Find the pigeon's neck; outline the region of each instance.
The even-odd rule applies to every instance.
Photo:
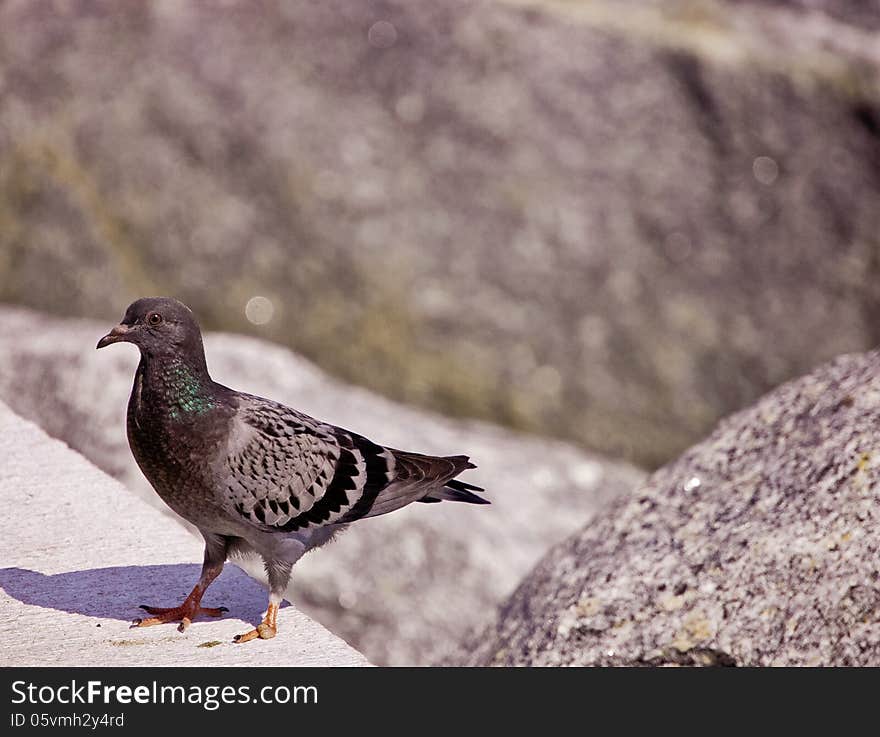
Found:
[[[203,414],[217,406],[214,390],[214,384],[209,375],[203,359],[199,361],[189,361],[178,356],[142,358],[135,380],[135,390],[139,389],[143,399],[148,399],[151,405],[162,407],[171,419],[175,420]]]

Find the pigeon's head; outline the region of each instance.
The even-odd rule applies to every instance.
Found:
[[[166,297],[151,297],[137,300],[129,306],[122,321],[97,343],[98,349],[117,342],[129,342],[137,345],[142,354],[148,356],[173,355],[187,355],[202,356],[203,352],[200,329],[192,311],[180,301]]]

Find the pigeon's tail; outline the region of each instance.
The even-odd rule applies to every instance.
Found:
[[[491,504],[489,500],[477,495],[472,491],[484,491],[484,489],[458,481],[452,480],[440,489],[432,492],[418,501],[425,503],[441,502],[445,500],[463,502],[474,504]]]
[[[479,504],[489,504],[487,500],[474,493],[483,489],[456,479],[459,474],[466,470],[475,468],[467,456],[430,456],[388,448],[379,449],[394,455],[394,478],[375,495],[363,510],[358,510],[356,515],[348,513],[337,522],[346,523],[360,517],[373,517],[393,511],[416,501],[431,503],[447,500]]]
[[[418,500],[424,503],[432,503],[446,500],[476,504],[490,504],[490,501],[472,492],[484,492],[483,488],[470,484],[454,478],[449,478],[441,488],[433,490],[427,495]],[[455,465],[454,476],[468,469],[477,468],[466,456],[449,456],[442,459],[451,462]]]

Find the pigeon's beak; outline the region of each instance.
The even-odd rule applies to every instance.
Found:
[[[97,344],[96,349],[100,349],[117,342],[126,341],[129,339],[128,337],[132,331],[132,328],[123,324],[119,324],[112,329],[108,334],[101,338]]]

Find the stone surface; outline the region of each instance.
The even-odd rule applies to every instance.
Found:
[[[290,600],[363,652],[374,663],[429,664],[445,656],[472,627],[480,627],[548,548],[581,527],[606,501],[633,488],[644,476],[639,470],[590,455],[562,443],[517,434],[485,424],[454,421],[403,406],[333,380],[310,363],[281,347],[242,336],[206,334],[208,368],[216,380],[238,389],[269,397],[392,446],[439,454],[468,453],[480,467],[463,478],[486,488],[493,505],[482,508],[458,504],[414,505],[386,516],[358,522],[331,544],[301,559],[294,572]],[[84,320],[60,320],[11,307],[0,309],[0,397],[21,414],[33,420],[120,479],[140,497],[181,523],[160,501],[135,466],[125,439],[125,409],[138,354],[130,344],[95,352],[94,345],[111,325]],[[260,577],[259,565],[247,568]]]
[[[711,664],[732,665],[880,665],[880,353],[845,356],[769,394],[752,407],[723,421],[710,437],[652,476],[634,495],[619,502],[544,558],[502,608],[497,622],[473,640],[456,661],[482,665],[563,665]]]
[[[839,353],[865,349],[879,343],[880,101],[877,0],[366,1],[182,3],[122,3],[99,0],[57,8],[49,3],[6,2],[0,12],[0,298],[56,312],[116,318],[120,308],[142,294],[171,292],[196,308],[214,330],[254,331],[306,354],[336,375],[407,401],[577,441],[587,447],[657,467],[706,434],[718,417],[745,406],[765,391]],[[244,307],[256,294],[271,300],[275,316],[262,328],[248,323]]]
[[[268,601],[265,589],[230,563],[206,595],[205,605],[227,606],[231,611],[221,619],[196,620],[184,634],[171,625],[132,630],[128,623],[142,614],[137,605],[174,606],[184,599],[199,576],[202,548],[194,538],[132,495],[85,459],[0,403],[0,505],[3,509],[0,526],[0,666],[34,666],[169,666],[192,665],[256,666],[368,666],[366,659],[337,637],[289,605],[279,613],[279,633],[273,640],[234,645],[231,638],[258,623]]]

